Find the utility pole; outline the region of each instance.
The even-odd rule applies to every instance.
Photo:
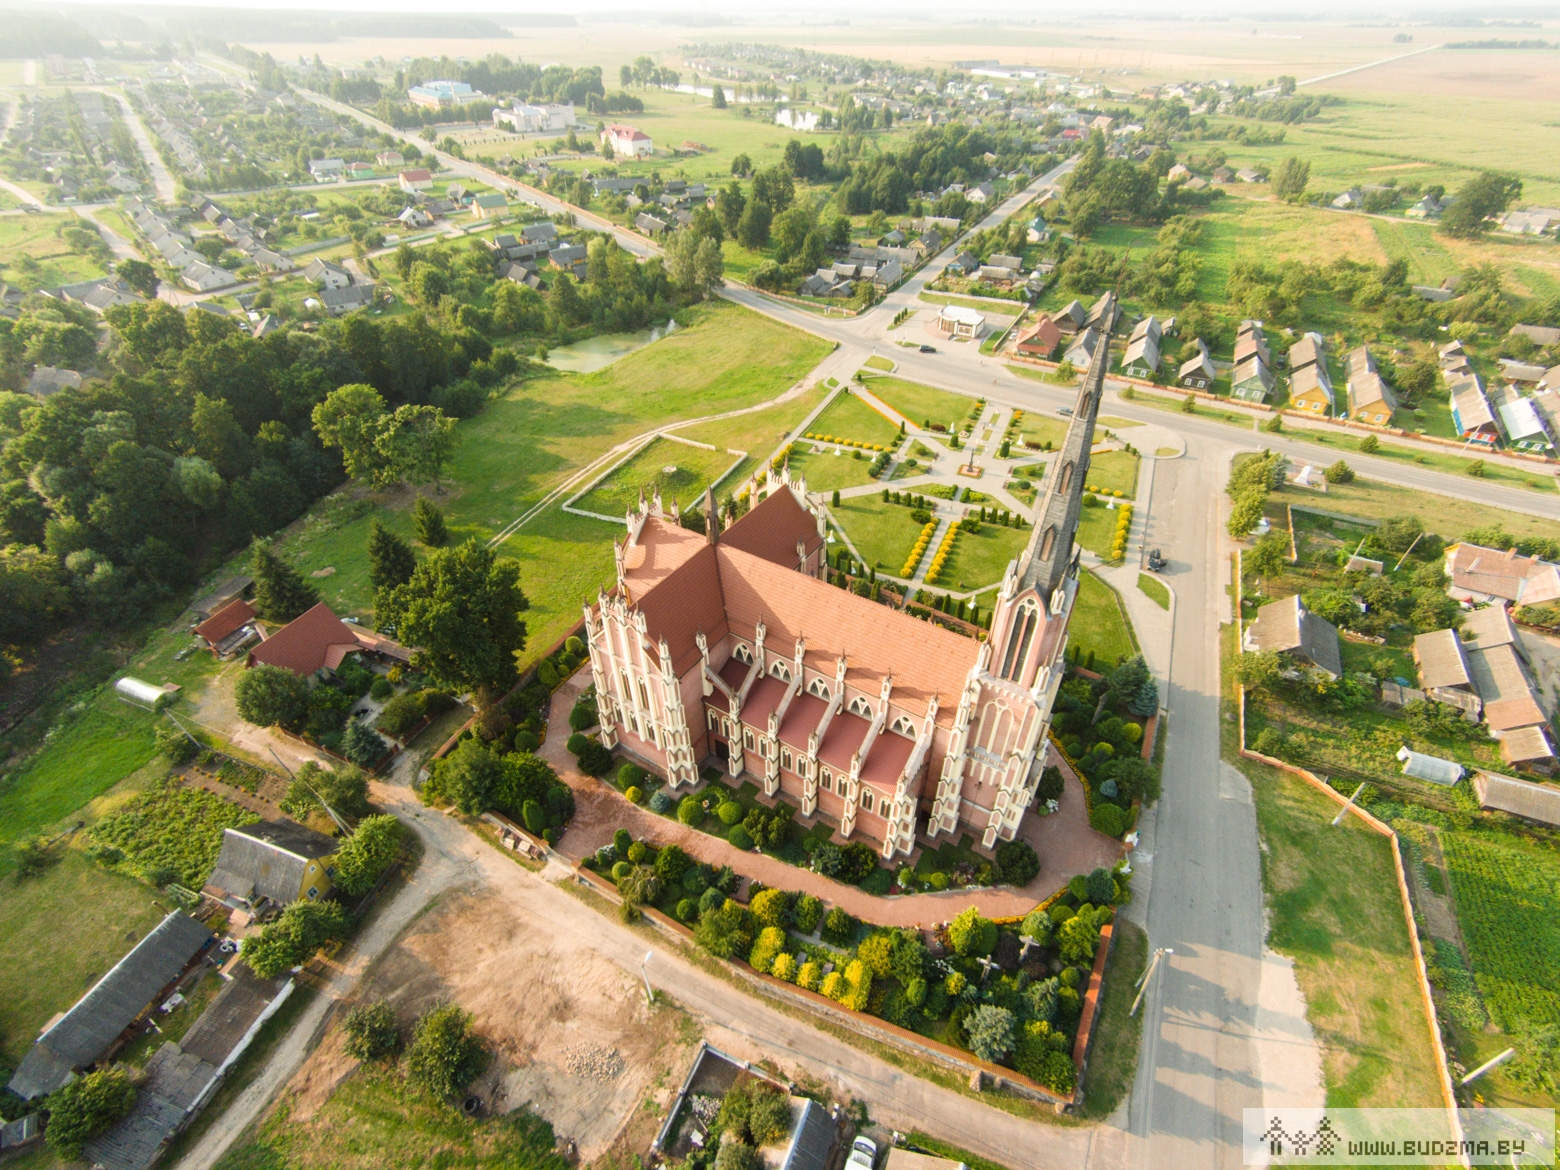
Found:
[[[1172,948],[1159,948],[1156,949],[1146,970],[1137,983],[1138,993],[1129,1012],[1129,1016],[1134,1016],[1146,992],[1149,981],[1155,972],[1163,957],[1174,953]]]
[[[1362,782],[1348,799],[1335,817],[1331,822],[1332,826],[1337,826],[1355,802],[1363,790],[1366,785]]]
[[[644,981],[648,1004],[654,1005],[654,995],[653,990],[648,979],[647,967],[653,956],[653,951],[647,951],[641,962],[641,971]]]
[[[1465,1086],[1481,1076],[1509,1060],[1515,1055],[1515,1049],[1509,1046],[1507,1049],[1478,1067],[1460,1080],[1460,1085]]]

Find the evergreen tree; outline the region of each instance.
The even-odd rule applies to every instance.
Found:
[[[269,542],[257,540],[253,547],[251,567],[255,578],[255,608],[262,617],[272,621],[289,622],[320,602],[319,594],[296,569],[277,554]]]
[[[404,584],[410,580],[416,565],[416,557],[408,542],[385,527],[379,520],[375,519],[367,542],[367,552],[370,568],[370,581],[375,590]]]
[[[428,547],[441,548],[449,543],[449,534],[442,511],[425,497],[419,496],[416,502],[413,513],[414,529],[419,540]]]

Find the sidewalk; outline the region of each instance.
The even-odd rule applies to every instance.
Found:
[[[575,861],[609,843],[619,827],[659,845],[676,844],[703,863],[731,868],[769,887],[806,892],[861,919],[884,926],[928,926],[948,921],[972,904],[988,917],[1022,916],[1076,875],[1113,865],[1122,853],[1121,843],[1089,829],[1082,785],[1070,774],[1059,812],[1048,817],[1025,816],[1019,835],[1034,847],[1041,860],[1040,876],[1023,888],[968,889],[881,898],[762,853],[742,851],[717,838],[630,803],[606,782],[582,775],[566,748],[567,713],[589,682],[589,672],[581,669],[554,694],[550,735],[537,752],[575,792],[577,810],[557,852]],[[1062,763],[1053,751],[1052,763]]]

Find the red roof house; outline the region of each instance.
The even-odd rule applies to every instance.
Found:
[[[409,660],[409,651],[391,640],[344,623],[325,603],[320,603],[261,642],[248,654],[247,667],[264,664],[281,667],[307,679],[322,670],[335,671],[349,654],[361,651],[383,655],[404,662]]]
[[[257,634],[253,622],[257,615],[248,601],[238,598],[225,605],[193,630],[194,635],[206,641],[213,653],[222,656],[236,649]]]

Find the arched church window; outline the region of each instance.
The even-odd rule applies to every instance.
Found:
[[[1038,607],[1033,598],[1027,598],[1018,606],[1003,655],[1000,677],[1015,682],[1022,676],[1029,654],[1038,618]]]

